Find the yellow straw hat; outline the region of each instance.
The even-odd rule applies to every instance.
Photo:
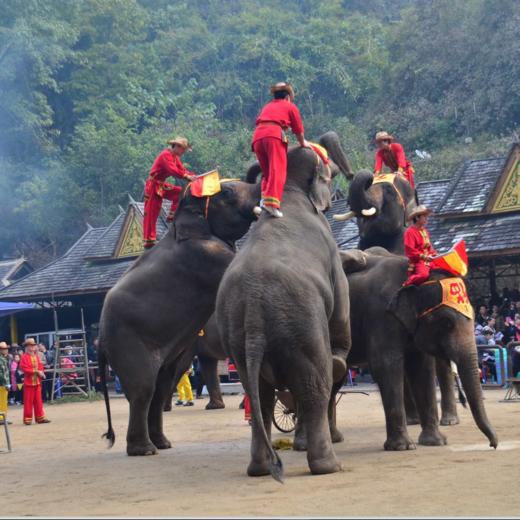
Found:
[[[393,140],[393,136],[385,131],[381,131],[376,133],[375,140],[377,142],[384,140],[388,140],[392,141]]]
[[[191,151],[192,147],[187,138],[179,136],[178,136],[173,139],[166,142],[170,145],[175,146],[173,145],[178,145],[182,147],[186,150],[186,149]]]
[[[291,101],[293,101],[295,96],[293,86],[286,82],[279,82],[273,85],[272,85],[270,89],[272,95],[273,93],[280,91],[287,91],[289,94]]]
[[[420,204],[422,205],[418,205],[415,209],[411,211],[408,217],[408,220],[412,220],[416,217],[423,215],[429,215],[434,212],[433,211],[425,206],[425,205]]]

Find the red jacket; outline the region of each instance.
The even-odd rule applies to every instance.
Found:
[[[21,357],[19,368],[21,370],[24,372],[24,386],[36,386],[40,385],[40,378],[37,371],[43,371],[43,366],[37,354],[32,355],[28,353],[24,353]]]
[[[392,172],[399,171],[408,172],[410,168],[413,174],[412,163],[406,158],[404,149],[400,143],[390,143],[390,150],[382,149],[378,149],[375,154],[375,164],[374,169],[375,173],[380,173],[383,166],[383,163],[390,168]]]
[[[414,264],[423,261],[429,264],[426,260],[426,256],[435,256],[437,253],[431,244],[429,232],[426,228],[419,229],[415,225],[411,225],[406,230],[404,234],[404,244],[405,254],[408,258],[410,263]]]
[[[286,100],[278,99],[274,99],[265,105],[262,109],[256,121],[256,128],[252,139],[252,143],[265,137],[272,137],[284,140],[281,129],[285,130],[290,127],[294,134],[302,134],[304,131],[303,123],[297,106],[293,103]],[[263,123],[276,123],[274,124],[261,124]]]
[[[165,149],[157,156],[150,171],[150,178],[151,178],[157,181],[164,182],[168,176],[176,177],[181,179],[184,178],[191,173],[184,166],[179,156],[172,153],[170,149]]]

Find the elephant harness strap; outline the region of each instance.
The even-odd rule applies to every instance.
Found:
[[[377,184],[382,183],[390,184],[394,189],[397,195],[399,201],[403,209],[407,210],[407,206],[401,193],[395,185],[395,181],[398,174],[405,178],[403,174],[399,173],[389,173],[383,174],[379,173],[374,175],[373,184]]]
[[[426,285],[439,283],[441,285],[442,293],[442,298],[440,303],[426,309],[419,314],[418,318],[425,316],[436,310],[442,306],[448,306],[470,319],[474,319],[473,308],[469,300],[465,284],[462,278],[454,277],[437,280],[433,280],[425,282],[421,285]]]

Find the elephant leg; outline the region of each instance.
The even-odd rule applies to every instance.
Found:
[[[336,398],[337,394],[343,385],[343,381],[338,383],[334,383],[332,390],[331,397],[328,404],[328,414],[329,428],[332,442],[335,443],[343,442],[344,438],[343,434],[338,430],[336,422]]]
[[[307,433],[305,424],[303,420],[301,420],[301,414],[297,409],[294,441],[293,444],[293,451],[307,451]]]
[[[148,416],[148,425],[150,438],[154,445],[159,449],[167,449],[171,448],[171,443],[166,437],[163,432],[163,411],[166,402],[169,397],[171,404],[172,387],[174,387],[173,378],[173,370],[163,366],[159,372],[155,389]]]
[[[251,455],[251,459],[246,473],[250,476],[262,476],[270,474],[270,454],[261,434],[253,424],[252,432]],[[271,430],[273,415],[275,396],[275,388],[268,383],[260,376],[259,387],[259,393],[262,417],[269,441],[271,440]]]
[[[459,424],[459,419],[457,411],[454,384],[455,386],[454,376],[451,369],[450,361],[444,359],[436,358],[436,372],[441,395],[441,419],[440,424],[445,426]]]
[[[226,408],[221,393],[217,367],[218,363],[217,359],[204,356],[199,356],[199,360],[201,373],[207,387],[210,398],[210,400],[205,408],[207,410]]]
[[[303,422],[307,440],[307,461],[312,474],[326,474],[340,471],[342,467],[333,450],[327,412],[332,393],[332,371],[329,378],[323,378],[324,370],[320,370],[319,364],[303,357],[295,363],[294,372],[297,376],[288,386],[293,394],[298,411],[298,420]]]
[[[123,390],[129,402],[129,422],[127,432],[127,454],[131,456],[148,455],[157,454],[157,449],[150,439],[148,427],[148,415],[150,406],[155,390],[156,381],[160,366],[159,362],[156,357],[150,355],[149,351],[144,344],[137,344],[133,349],[127,348],[122,354],[118,352],[111,356],[111,364],[119,378]],[[136,343],[134,338],[124,338],[121,344],[128,346]]]
[[[404,402],[406,414],[406,419],[407,425],[413,425],[420,424],[420,420],[419,415],[415,401],[413,395],[409,380],[405,376],[404,387]]]
[[[410,438],[407,431],[404,404],[404,376],[403,361],[400,356],[394,356],[391,352],[387,352],[385,361],[378,358],[370,363],[370,369],[375,381],[379,387],[384,409],[386,422],[387,438],[384,444],[384,449],[390,451],[398,451],[414,449],[417,448]]]
[[[406,372],[412,388],[420,417],[422,430],[418,441],[420,445],[437,446],[446,444],[446,438],[439,430],[438,409],[436,400],[435,381],[435,359],[431,356],[418,351],[407,354],[406,363]]]
[[[172,381],[172,384],[170,385],[170,389],[164,401],[163,411],[167,412],[172,410],[172,402],[174,394],[176,390],[175,386]]]

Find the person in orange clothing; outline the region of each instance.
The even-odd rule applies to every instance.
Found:
[[[276,218],[284,216],[280,209],[287,172],[287,150],[288,140],[285,132],[289,127],[295,135],[301,147],[308,147],[309,143],[304,139],[304,128],[298,108],[293,102],[294,98],[294,91],[291,85],[285,82],[281,82],[270,87],[274,98],[264,106],[256,120],[256,127],[252,139],[252,148],[260,164],[262,174],[260,207]]]
[[[430,263],[432,259],[437,253],[431,244],[429,232],[426,228],[428,216],[433,212],[424,205],[419,205],[409,214],[409,219],[414,221],[406,230],[404,236],[404,244],[405,254],[408,258],[409,263],[408,268],[408,278],[402,286],[405,287],[412,285],[420,285],[426,281],[429,277],[430,271]]]
[[[24,344],[26,351],[22,356],[19,365],[24,374],[23,394],[24,408],[24,416],[23,420],[25,425],[32,425],[33,409],[36,423],[48,423],[52,422],[45,417],[42,400],[41,385],[41,381],[45,376],[43,366],[37,353],[37,344],[33,338],[28,338]]]
[[[377,133],[375,138],[376,144],[378,148],[375,154],[375,161],[374,172],[377,176],[382,171],[383,164],[390,168],[392,172],[398,172],[404,174],[413,189],[415,189],[414,178],[414,170],[412,164],[406,157],[403,146],[399,143],[393,141],[393,136],[384,131]]]
[[[181,188],[165,181],[170,176],[191,181],[195,179],[195,174],[187,170],[182,163],[181,158],[185,151],[193,149],[185,137],[177,137],[167,143],[171,146],[163,150],[155,159],[146,182],[144,192],[144,213],[143,228],[144,248],[150,248],[156,243],[156,224],[161,210],[163,198],[172,202],[167,220],[171,222],[175,213],[181,192]]]

